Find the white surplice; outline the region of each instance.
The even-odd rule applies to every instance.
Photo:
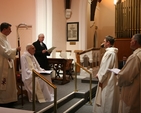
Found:
[[[26,89],[28,93],[28,97],[30,102],[32,101],[32,69],[36,70],[37,71],[41,71],[45,70],[41,68],[38,63],[35,57],[28,52],[27,51],[25,52],[24,53],[21,58],[21,62],[22,74],[22,78],[25,88]],[[54,92],[53,94],[53,89],[42,80],[40,78],[36,77],[36,84],[35,82],[36,86],[35,88],[36,90],[36,94],[39,101],[39,102],[43,102],[39,100],[39,98],[42,99],[37,95],[39,94],[43,95],[44,98],[46,102],[49,101],[53,101],[54,97],[53,98]],[[44,75],[47,79],[48,80],[51,82],[52,82],[51,80],[51,76],[49,75]]]
[[[118,66],[118,60],[117,55],[118,49],[113,47],[109,47],[111,48],[106,48],[106,51],[101,61],[100,68],[97,74],[98,78],[100,83],[102,83],[102,87],[103,88],[99,87],[99,83],[97,87],[96,96],[94,102],[94,104],[93,113],[118,113],[119,94],[119,89],[117,85],[117,79],[113,72],[112,72],[107,69],[111,69],[119,67]]]
[[[14,61],[16,54],[16,49],[12,49],[9,44],[5,35],[0,32],[0,104],[3,104],[12,102],[17,101],[17,92],[16,83],[15,72],[13,59]]]

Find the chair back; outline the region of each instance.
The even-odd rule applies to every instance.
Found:
[[[66,68],[66,70],[70,70],[72,67],[72,65],[73,59],[67,59]]]

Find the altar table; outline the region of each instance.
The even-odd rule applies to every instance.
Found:
[[[54,69],[56,73],[56,75],[53,79],[52,77],[52,80],[61,80],[61,84],[65,84],[69,82],[71,80],[67,79],[66,75],[66,71],[70,70],[71,72],[71,68],[73,59],[69,59],[59,58],[48,58],[48,60],[50,67]],[[60,70],[64,71],[63,72],[63,77],[61,78],[59,74]]]

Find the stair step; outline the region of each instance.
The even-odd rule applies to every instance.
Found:
[[[81,102],[82,100],[80,99],[84,99],[86,101],[82,104],[84,105],[88,102],[89,102],[90,93],[89,88],[90,88],[90,84],[88,83],[82,83],[80,78],[79,80],[78,78],[77,83],[77,87],[76,89],[74,87],[74,80],[71,80],[68,84],[62,85],[56,84],[57,88],[57,109],[61,108],[62,105],[63,107],[63,105],[68,103],[68,101],[72,100],[70,99],[77,98],[81,100],[75,101],[77,102],[73,103],[74,105],[73,105],[68,108],[66,107],[64,110],[64,112],[69,112],[70,110],[70,113],[76,113],[76,112],[78,108],[74,106],[79,106],[79,105],[76,105],[75,104],[80,102],[80,106],[79,108],[80,109],[81,105],[82,107]],[[40,103],[37,101],[36,100],[35,111],[37,113],[52,113],[54,110],[54,102]],[[16,103],[14,107],[17,109],[27,110],[31,111],[33,107],[32,103],[28,101],[28,98],[24,98],[24,106],[21,106],[21,100],[19,99],[17,103]],[[97,84],[92,84],[92,94],[91,92],[92,99],[95,95],[96,89],[97,88]],[[76,91],[74,91],[74,88],[75,90],[78,90]],[[57,113],[59,113],[58,111]],[[81,113],[80,111],[79,113]],[[85,110],[86,112],[86,109]]]
[[[79,109],[81,107],[86,104],[89,100],[89,91],[87,92],[83,92],[77,91],[79,92],[73,92],[58,100],[57,103],[57,112],[60,113],[73,113]],[[53,113],[54,109],[54,103],[52,103],[52,104],[37,112],[38,113]],[[96,89],[97,84],[96,86],[92,88],[92,99],[95,95]]]
[[[84,110],[85,112],[87,108],[87,113],[92,113],[93,110],[93,106],[95,98],[92,99],[92,104],[91,104],[88,102],[86,103],[80,108],[76,111],[74,112],[77,113],[84,113]]]
[[[83,83],[90,83],[90,77],[85,77],[87,78],[84,78],[80,81]],[[94,84],[98,84],[98,80],[96,78],[92,78],[92,83]]]
[[[57,101],[57,109],[69,101],[74,98],[75,94],[75,92],[73,92],[69,94],[62,98]],[[54,103],[51,104],[43,109],[37,112],[38,113],[48,113],[46,112],[51,113],[53,111],[54,107]]]
[[[78,91],[74,91],[67,95],[57,101],[57,112],[60,113],[73,113],[75,112],[88,102],[90,98],[90,93],[89,95],[90,91],[89,90],[87,91],[83,90],[85,91],[81,90],[81,92],[79,89]],[[46,107],[45,107],[36,113],[53,113],[54,109],[54,103],[51,104]],[[96,89],[97,88],[97,84],[93,84],[92,87],[93,85],[92,90],[92,99],[95,95]],[[80,85],[79,87],[81,87]]]
[[[81,105],[82,106],[84,103],[85,99],[75,98],[73,98],[73,99],[69,101],[65,104],[59,108],[57,110],[58,113],[72,113],[79,109]]]

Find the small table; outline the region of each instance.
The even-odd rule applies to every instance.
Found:
[[[71,80],[67,79],[66,75],[66,71],[71,69],[73,59],[69,59],[57,58],[48,58],[48,60],[50,67],[54,69],[56,73],[56,74],[55,78],[51,78],[54,80],[61,80],[61,84],[65,84],[69,82]],[[63,72],[63,78],[60,78],[59,73],[61,69]]]

